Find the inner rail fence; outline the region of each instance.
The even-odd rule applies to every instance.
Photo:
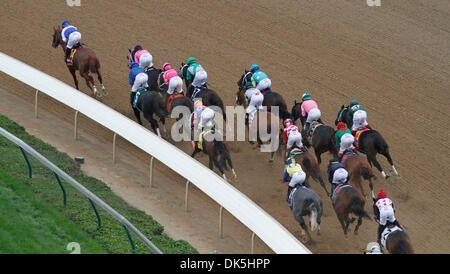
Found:
[[[193,184],[220,205],[219,214],[219,237],[223,238],[223,209],[227,211],[242,223],[252,232],[250,253],[254,252],[254,237],[257,236],[277,254],[311,254],[309,250],[282,225],[245,195],[211,170],[176,147],[122,114],[57,79],[46,74],[18,60],[0,52],[0,71],[30,86],[35,89],[35,118],[38,118],[38,93],[43,93],[51,97],[75,110],[74,121],[74,139],[77,140],[78,117],[80,113],[100,124],[114,133],[113,137],[112,162],[116,162],[116,140],[117,134],[151,156],[149,166],[149,183],[152,187],[153,179],[153,166],[154,158],[170,168],[185,179],[185,210],[188,210],[189,184]]]

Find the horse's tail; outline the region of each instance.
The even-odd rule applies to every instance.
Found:
[[[312,165],[312,164],[309,158],[308,157],[304,157],[302,161],[302,163],[305,168],[314,180],[320,184],[325,190],[328,194],[328,192],[322,179]]]
[[[228,170],[227,163],[226,165],[226,160],[231,158],[230,157],[229,154],[225,147],[225,146],[222,141],[214,140],[214,144],[216,149],[220,155],[219,164],[226,170]]]
[[[288,118],[291,118],[292,116],[290,112],[283,106],[281,105],[279,109],[280,113],[280,117],[284,120]]]
[[[367,212],[363,209],[363,206],[361,198],[357,196],[352,196],[348,207],[349,212],[353,213],[359,217],[363,217],[369,219],[370,219],[370,217]]]

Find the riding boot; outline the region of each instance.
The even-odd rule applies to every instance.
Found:
[[[307,136],[305,136],[308,140],[310,127],[311,124],[307,122],[306,121],[305,130],[305,135]]]
[[[286,200],[288,203],[289,205],[289,197],[291,192],[293,188],[293,187],[288,186],[288,188]]]
[[[381,237],[382,233],[384,230],[385,226],[381,225],[379,225],[378,230],[377,238],[381,246]]]
[[[245,125],[249,125],[249,115],[250,114],[246,113],[245,120]]]
[[[70,48],[66,48],[65,55],[64,59],[66,63],[72,63],[72,60],[69,61],[71,62],[68,62],[71,50]]]

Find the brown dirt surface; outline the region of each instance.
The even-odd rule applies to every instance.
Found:
[[[134,120],[129,103],[128,70],[125,59],[128,49],[139,43],[152,53],[156,68],[168,61],[176,68],[190,56],[194,56],[208,72],[209,86],[220,94],[226,105],[234,105],[238,77],[255,62],[271,77],[273,90],[282,94],[290,107],[307,90],[319,104],[324,122],[332,125],[341,106],[356,98],[367,110],[369,123],[387,139],[395,165],[402,178],[392,177],[384,181],[376,170],[375,192],[382,188],[395,203],[396,216],[405,227],[417,253],[450,253],[450,189],[449,185],[450,157],[449,133],[450,123],[450,57],[450,6],[448,0],[422,1],[381,1],[381,7],[369,7],[365,1],[230,0],[220,1],[133,1],[81,0],[81,7],[69,7],[63,0],[19,1],[5,0],[0,8],[1,51],[73,86],[73,81],[63,62],[63,50],[51,48],[52,28],[67,19],[80,29],[82,41],[95,50],[100,59],[104,82],[109,94],[102,102]],[[43,95],[39,97],[39,119],[33,119],[34,90],[3,74],[0,78],[0,112],[25,126],[28,131],[72,156],[81,155],[87,159],[83,167],[88,174],[103,180],[129,203],[151,214],[163,225],[170,236],[187,240],[203,253],[217,250],[221,253],[249,253],[251,232],[231,216],[225,215],[224,240],[218,237],[218,205],[195,188],[191,188],[189,211],[184,213],[184,179],[157,162],[154,188],[147,188],[149,156],[119,138],[117,164],[111,165],[112,132],[87,119],[80,117],[79,141],[73,142],[72,110]],[[283,163],[279,157],[272,164],[267,161],[269,156],[254,149],[246,142],[233,142],[232,158],[240,181],[232,183],[300,239],[300,229],[285,202],[286,185],[282,183]],[[320,236],[313,235],[314,243],[307,246],[313,253],[362,253],[367,243],[375,240],[377,224],[365,219],[358,235],[350,235],[346,241],[331,204],[320,185],[313,182],[312,186],[325,203]],[[267,253],[273,252],[259,240],[254,252]],[[324,154],[321,175],[326,179],[326,163],[332,156]],[[178,147],[190,154],[192,148],[188,143],[178,143]],[[385,170],[391,171],[387,161],[379,155],[378,159]],[[89,93],[84,81],[80,79],[80,87],[83,92]],[[368,198],[366,208],[372,216],[371,202]],[[207,166],[207,157],[199,158]]]

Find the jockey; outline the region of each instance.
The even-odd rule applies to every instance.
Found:
[[[152,56],[151,55],[149,51],[144,49],[140,46],[136,46],[134,51],[132,53],[133,60],[138,63],[140,63],[140,57],[144,55],[148,56],[148,55]],[[134,56],[133,54],[134,52]]]
[[[304,130],[305,130],[306,138],[308,138],[311,124],[315,121],[322,123],[321,118],[320,120],[321,114],[321,113],[316,102],[312,100],[310,94],[307,92],[302,95],[301,113],[302,117],[306,119],[306,122]]]
[[[294,173],[298,171],[302,171],[302,167],[293,159],[289,159],[288,164],[285,168],[285,170],[284,174],[283,181],[289,183],[291,180]]]
[[[78,44],[81,39],[81,34],[82,33],[78,32],[77,28],[73,26],[67,21],[63,21],[62,24],[62,28],[63,28],[61,33],[62,39],[66,44],[66,49],[64,59],[67,64],[72,64],[73,62],[74,61],[70,59],[70,53],[73,47]]]
[[[355,152],[356,154],[356,149],[353,144],[355,139],[354,140],[354,136],[351,134],[350,134],[347,133],[342,136],[340,141],[339,158],[342,159],[342,158],[346,153],[351,152]]]
[[[175,70],[171,68],[171,64],[167,62],[163,64],[163,69],[164,73],[163,76],[164,80],[164,84],[168,85],[168,89],[167,92],[170,96],[171,95],[175,92],[175,94],[179,93],[182,94],[183,92],[182,87],[182,83],[183,83],[181,78]]]
[[[152,69],[153,67],[153,58],[151,54],[147,52],[143,52],[143,49],[137,52],[140,53],[142,52],[143,53],[141,55],[137,56],[138,58],[135,57],[138,61],[140,67],[143,68],[148,74],[149,69]]]
[[[330,198],[333,194],[336,188],[340,185],[344,185],[349,183],[349,175],[344,165],[339,162],[339,161],[340,160],[335,158],[330,160],[330,165],[328,169],[328,179],[331,185],[332,184]]]
[[[336,138],[335,136],[336,142],[336,146],[339,150],[340,148],[340,143],[341,137],[345,134],[351,134],[351,132],[347,127],[344,122],[339,122],[337,125]]]
[[[214,130],[215,126],[214,118],[215,114],[213,110],[212,109],[208,107],[203,105],[201,97],[194,100],[194,111],[191,116],[192,122],[192,128],[193,126],[194,130],[197,125],[196,131],[194,136],[194,140],[198,140],[201,132],[207,130]]]
[[[367,244],[366,251],[364,254],[384,254],[381,251],[380,245],[376,242],[371,242]]]
[[[251,125],[254,118],[255,114],[258,110],[263,109],[262,104],[264,100],[264,95],[256,88],[250,88],[246,90],[245,95],[246,98],[248,102],[248,106],[246,110],[246,124]]]
[[[145,72],[143,68],[139,67],[139,66],[136,62],[132,62],[130,65],[129,79],[129,83],[132,88],[131,87],[130,98],[130,102],[134,109],[135,97],[137,92],[148,87],[147,80],[148,82],[148,76]]]
[[[373,204],[375,219],[379,223],[378,232],[377,238],[380,243],[381,241],[381,235],[385,228],[389,225],[395,225],[402,228],[398,222],[395,217],[395,210],[393,202],[387,197],[385,192],[381,189],[378,194],[377,198],[372,200],[374,200],[374,206]]]
[[[351,131],[354,136],[356,132],[357,131],[366,128],[370,129],[370,127],[367,122],[367,114],[363,106],[359,104],[356,100],[351,100],[349,104],[349,110],[347,114],[347,121],[351,121],[352,123]]]
[[[287,200],[289,204],[289,197],[291,193],[296,187],[301,186],[305,186],[306,174],[306,173],[301,170],[299,170],[293,174],[291,179],[288,185]]]
[[[264,93],[265,92],[269,90],[271,86],[271,81],[265,73],[261,71],[260,70],[259,66],[256,64],[252,64],[251,68],[252,76],[252,81],[253,87],[257,88],[259,90]]]
[[[195,58],[194,57],[190,57],[187,61],[188,67],[186,73],[186,80],[188,81],[192,81],[192,85],[196,88],[206,87],[206,84],[207,74],[203,67],[199,64],[197,62]]]
[[[300,149],[304,151],[306,150],[302,143],[302,136],[297,126],[295,126],[291,119],[287,118],[289,119],[285,119],[284,124],[285,128],[283,132],[283,141],[286,145],[286,156],[287,158],[294,144]]]

